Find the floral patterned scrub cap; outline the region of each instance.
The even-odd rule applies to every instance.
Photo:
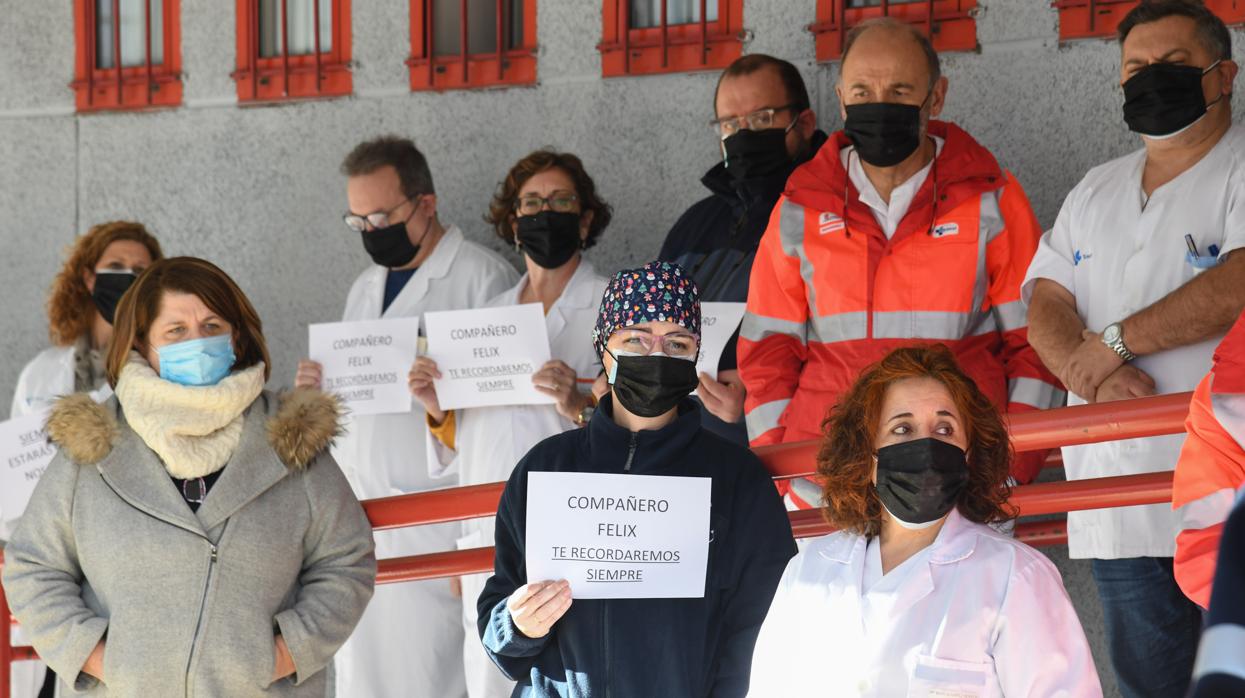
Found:
[[[593,332],[593,344],[599,356],[603,354],[606,341],[616,330],[642,323],[660,321],[676,323],[699,338],[701,326],[701,310],[697,285],[679,265],[667,262],[653,261],[637,269],[623,270],[616,273],[604,292],[596,325]]]

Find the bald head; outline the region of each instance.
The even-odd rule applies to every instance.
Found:
[[[881,58],[888,57],[892,61],[905,63],[910,68],[923,67],[927,76],[927,87],[933,87],[942,75],[939,58],[928,37],[914,25],[888,17],[871,19],[854,26],[845,38],[841,62],[843,72],[847,72],[849,62],[865,61],[875,63]],[[848,61],[854,50],[866,55],[858,55]]]

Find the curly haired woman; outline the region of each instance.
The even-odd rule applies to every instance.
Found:
[[[1055,567],[1044,555],[986,525],[1014,518],[1006,482],[1012,453],[1006,428],[995,406],[959,368],[946,346],[899,348],[865,371],[828,417],[818,461],[828,521],[839,531],[813,541],[789,563],[758,640],[752,671],[752,696],[1101,696],[1101,689],[1085,635]]]

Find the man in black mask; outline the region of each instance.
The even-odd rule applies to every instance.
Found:
[[[896,348],[926,339],[946,343],[984,392],[1001,408],[1012,413],[1052,407],[1062,402],[1063,392],[1028,344],[1019,284],[1042,234],[1022,187],[989,151],[953,123],[939,120],[949,87],[938,57],[923,30],[887,17],[857,24],[846,37],[837,91],[844,128],[790,176],[758,247],[738,348],[739,370],[747,389],[746,422],[753,446],[820,438],[823,417],[865,368]],[[791,481],[793,505],[812,506],[820,500],[822,488],[807,480]],[[1040,468],[1045,453],[1024,453],[1014,463],[1013,476],[1029,482]]]
[[[482,307],[489,299],[516,284],[518,275],[500,255],[466,239],[459,227],[443,224],[437,214],[438,200],[427,161],[411,140],[387,135],[358,145],[343,161],[348,207],[339,231],[367,253],[371,263],[355,281],[346,300],[343,321],[417,317],[426,312]],[[377,594],[348,642],[337,655],[337,695],[403,695],[416,685],[421,695],[465,696],[462,655],[450,649],[462,647],[461,606],[454,583],[437,580],[395,585]],[[453,479],[433,479],[425,460],[427,431],[425,412],[418,405],[410,413],[352,416],[332,452],[360,500],[454,486]],[[461,528],[454,524],[376,533],[377,554],[383,558],[452,549]],[[296,386],[320,388],[320,365],[306,359],[299,364]]]
[[[1210,365],[1217,345],[1245,304],[1245,130],[1232,125],[1231,93],[1238,67],[1231,59],[1231,37],[1224,23],[1197,0],[1150,0],[1139,4],[1120,22],[1122,123],[1139,136],[1143,148],[1092,169],[1067,197],[1052,230],[1045,235],[1025,279],[1033,346],[1071,392],[1069,404],[1102,402],[1194,390]],[[1198,531],[1226,518],[1233,498],[1229,489],[1187,502],[1174,512],[1170,503],[1069,513],[1069,557],[1090,559],[1103,610],[1112,661],[1124,696],[1185,696],[1202,619],[1198,607],[1183,596],[1181,586],[1196,594],[1199,569],[1182,567],[1183,530]],[[1172,470],[1180,456],[1184,434],[1063,448],[1063,459],[1069,480]]]
[[[750,54],[737,59],[720,76],[714,98],[715,117],[710,124],[722,158],[700,179],[711,194],[688,209],[669,231],[658,258],[675,262],[689,271],[707,302],[746,302],[748,281],[757,246],[776,201],[793,169],[813,156],[827,138],[818,128],[805,85],[797,68],[789,62],[763,54]],[[702,412],[705,428],[738,443],[747,444],[747,431],[743,422],[744,388],[737,371],[735,331],[719,362],[717,380],[701,373],[698,394],[706,409]]]

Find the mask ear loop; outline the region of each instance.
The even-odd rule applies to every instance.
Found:
[[[1220,64],[1222,63],[1223,59],[1218,59],[1204,70],[1202,73],[1202,78],[1208,74]],[[1222,101],[1224,96],[1222,92],[1219,96],[1205,106],[1204,110],[1209,112],[1209,109]]]

